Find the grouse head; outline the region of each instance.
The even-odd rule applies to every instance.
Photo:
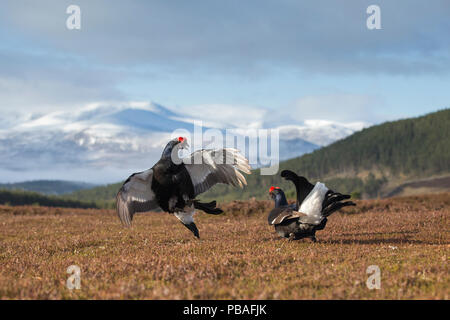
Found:
[[[269,194],[272,199],[273,201],[274,199],[275,205],[276,207],[288,204],[286,198],[285,194],[284,194],[283,190],[278,187],[271,186],[269,190]]]
[[[173,161],[177,161],[179,160],[178,151],[184,149],[189,149],[189,145],[187,141],[187,138],[185,137],[180,136],[169,141],[164,150],[162,154],[162,158],[172,158]]]

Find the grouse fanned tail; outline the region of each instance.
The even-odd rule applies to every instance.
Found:
[[[274,201],[276,207],[268,214],[268,221],[270,225],[274,225],[276,231],[279,236],[295,240],[303,238],[309,238],[314,241],[316,241],[315,235],[316,231],[324,229],[326,225],[328,216],[340,209],[346,206],[354,206],[355,203],[348,201],[343,202],[351,197],[328,189],[323,183],[317,182],[314,186],[304,177],[299,176],[295,173],[289,170],[285,170],[280,173],[282,177],[293,182],[296,188],[297,194],[297,200],[295,206],[289,205],[288,204],[283,191],[277,187],[271,187],[269,193]]]
[[[305,177],[298,176],[295,172],[288,170],[283,170],[281,173],[281,177],[285,178],[287,180],[291,181],[295,185],[297,197],[297,208],[299,208],[301,204],[314,187],[314,185],[309,182]]]

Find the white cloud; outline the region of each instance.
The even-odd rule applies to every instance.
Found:
[[[333,94],[306,96],[300,98],[292,103],[292,107],[290,111],[291,116],[295,116],[296,119],[306,120],[319,119],[343,122],[350,122],[361,121],[376,122],[378,118],[376,111],[382,103],[380,98],[373,96],[358,94],[339,93],[337,94]]]
[[[203,126],[223,129],[230,128],[245,128],[256,129],[262,127],[268,111],[267,109],[242,105],[218,104],[205,104],[203,105],[198,105],[175,108],[170,108],[175,112],[183,114],[187,116],[187,118],[183,117],[181,120],[191,122],[202,120]]]

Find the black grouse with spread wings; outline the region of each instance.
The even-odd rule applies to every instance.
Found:
[[[122,223],[126,226],[130,226],[133,216],[137,212],[151,211],[159,208],[167,212],[172,213],[198,238],[199,233],[193,219],[196,208],[210,214],[219,214],[223,211],[216,207],[216,202],[204,203],[194,199],[200,194],[208,190],[216,184],[220,183],[243,187],[247,181],[240,171],[250,174],[250,167],[247,159],[240,154],[238,150],[231,148],[227,148],[216,150],[200,150],[193,153],[188,157],[182,159],[178,157],[178,151],[187,148],[187,140],[183,136],[170,141],[166,146],[159,161],[149,170],[132,174],[121,187],[116,197],[117,213]]]

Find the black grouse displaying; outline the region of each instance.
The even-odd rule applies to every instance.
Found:
[[[293,182],[296,188],[297,198],[296,203],[289,205],[286,199],[284,192],[278,187],[271,187],[269,191],[270,195],[274,201],[276,207],[268,214],[268,221],[269,225],[274,225],[276,231],[279,236],[295,240],[305,238],[309,238],[315,242],[316,240],[315,234],[317,230],[323,230],[326,225],[328,216],[345,206],[352,206],[357,205],[350,201],[342,201],[350,198],[350,195],[344,195],[328,189],[323,183],[317,182],[316,185],[311,184],[306,178],[300,176],[289,170],[285,170],[280,173],[282,177]]]
[[[145,171],[132,174],[121,187],[116,197],[117,213],[123,225],[130,226],[133,216],[137,212],[142,212],[159,209],[173,214],[199,239],[199,233],[193,219],[196,208],[210,214],[219,214],[223,211],[216,207],[216,202],[204,203],[200,202],[194,198],[219,183],[242,187],[247,181],[240,171],[250,174],[250,167],[247,159],[241,155],[237,149],[229,148],[215,150],[205,149],[194,152],[188,157],[180,159],[178,155],[180,149],[188,149],[187,138],[180,137],[170,141],[163,151],[161,158],[152,168]]]

